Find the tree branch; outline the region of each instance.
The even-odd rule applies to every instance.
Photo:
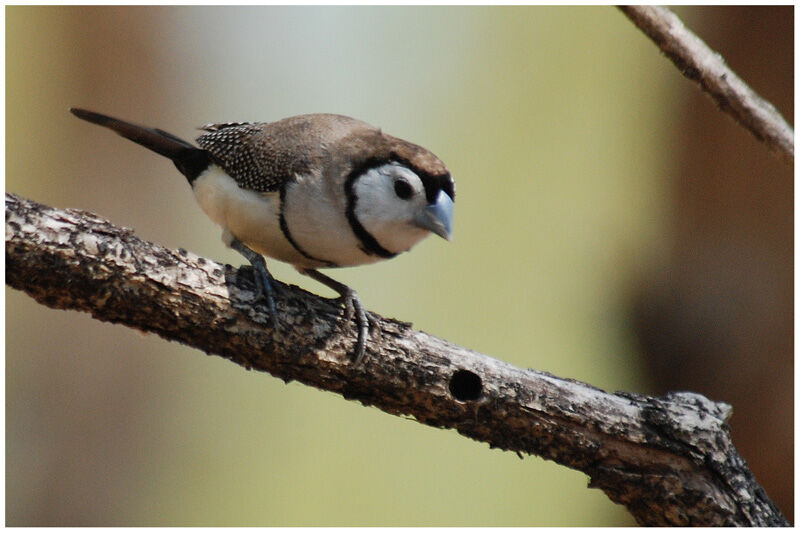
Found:
[[[683,25],[681,20],[668,8],[657,6],[619,6],[636,26],[650,38],[687,78],[695,82],[712,97],[720,109],[731,116],[771,150],[777,153],[789,164],[794,162],[794,135],[793,130],[773,105],[759,96],[727,66],[721,55],[710,48],[698,37]]]
[[[459,433],[501,449],[541,456],[590,475],[590,486],[602,489],[613,501],[625,505],[641,525],[789,525],[766,495],[733,446],[726,421],[731,407],[692,393],[677,393],[658,398],[626,393],[610,394],[583,383],[516,367],[412,329],[409,324],[374,315],[364,365],[355,367],[349,357],[356,335],[352,326],[343,327],[338,306],[298,288],[279,284],[278,304],[280,329],[273,330],[264,304],[252,302],[254,288],[249,275],[181,250],[173,251],[138,239],[130,229],[116,227],[96,215],[76,210],[58,210],[7,193],[6,198],[6,281],[46,306],[87,312],[99,320],[127,325],[222,356],[246,368],[265,371],[287,381],[296,380],[435,427],[456,429]]]

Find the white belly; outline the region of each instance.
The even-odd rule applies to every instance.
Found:
[[[346,207],[343,193],[334,195],[322,179],[311,177],[300,177],[287,188],[284,215],[287,228],[295,244],[287,239],[280,225],[280,192],[263,194],[241,189],[232,178],[216,165],[212,166],[191,184],[197,201],[208,216],[223,229],[223,241],[230,246],[233,236],[258,253],[293,265],[299,268],[317,268],[329,266],[351,266],[374,262],[382,258],[364,253],[346,218]]]
[[[284,214],[291,236],[299,248],[315,258],[340,266],[352,266],[371,263],[382,259],[378,256],[370,255],[363,252],[360,241],[354,234],[346,215],[347,205],[344,190],[333,190],[341,184],[328,182],[316,176],[301,176],[295,181],[289,184],[285,196]]]
[[[198,177],[192,185],[196,200],[204,212],[223,229],[223,241],[229,246],[233,236],[258,253],[292,264],[303,258],[285,238],[279,226],[279,208],[280,200],[277,192],[265,195],[241,189],[234,180],[218,167],[214,165]]]

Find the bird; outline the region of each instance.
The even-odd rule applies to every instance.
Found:
[[[279,327],[274,297],[276,285],[263,256],[293,265],[297,271],[338,292],[346,321],[355,320],[357,326],[354,365],[363,362],[369,331],[369,319],[356,290],[322,273],[318,269],[348,267],[388,260],[408,250],[432,232],[448,241],[452,240],[455,183],[444,163],[426,148],[387,134],[358,119],[336,114],[305,114],[270,122],[233,122],[202,125],[195,145],[162,130],[132,123],[82,108],[70,108],[70,112],[81,119],[106,128],[169,159],[186,178],[202,211],[222,229],[222,243],[241,254],[252,265],[256,300],[265,299],[275,329]]]

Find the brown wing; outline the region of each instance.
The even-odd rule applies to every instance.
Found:
[[[278,190],[285,181],[292,178],[295,174],[307,171],[307,161],[294,156],[286,150],[281,150],[269,137],[264,135],[264,129],[270,124],[245,123],[243,124],[227,124],[204,127],[208,132],[197,138],[197,143],[211,155],[212,160],[236,180],[240,187],[258,192],[270,192]]]
[[[312,169],[321,167],[321,159],[326,156],[326,148],[357,130],[374,128],[354,119],[342,116],[318,114],[297,116],[270,123],[240,123],[210,124],[202,127],[206,132],[197,139],[198,144],[210,154],[215,163],[224,169],[243,188],[259,192],[270,192],[279,190],[282,184],[299,174],[304,175],[310,174]]]
[[[314,114],[297,116],[270,123],[239,123],[211,124],[203,127],[207,132],[197,139],[198,144],[209,153],[214,161],[236,180],[242,188],[260,192],[272,192],[280,189],[282,185],[297,175],[310,175],[314,169],[326,169],[331,180],[344,180],[354,170],[358,171],[392,160],[404,163],[420,174],[432,200],[439,190],[444,190],[454,199],[453,182],[443,163],[431,153],[423,148],[383,133],[378,129],[363,122],[346,116],[329,114]]]

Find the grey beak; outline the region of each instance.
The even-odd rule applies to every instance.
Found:
[[[443,191],[440,191],[434,203],[426,206],[424,210],[420,212],[414,221],[416,225],[432,232],[449,241],[452,239],[452,230],[454,206],[453,200]]]

